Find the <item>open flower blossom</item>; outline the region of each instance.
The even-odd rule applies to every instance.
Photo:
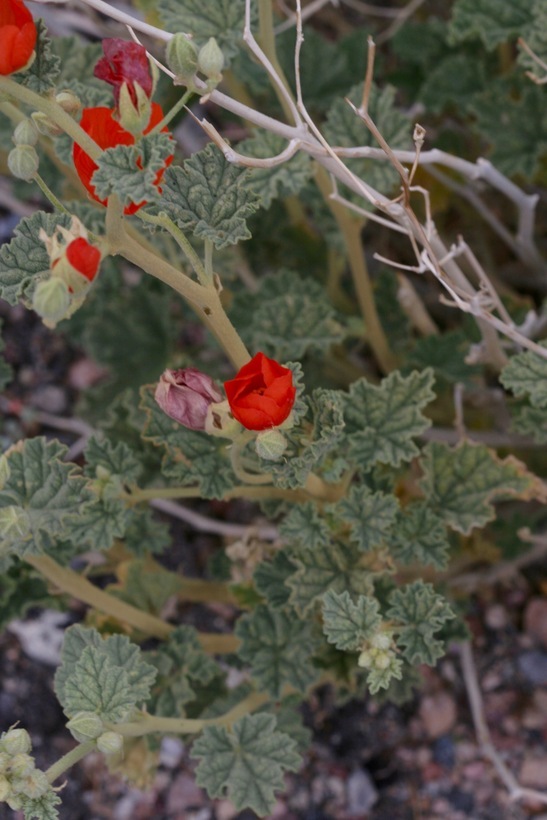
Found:
[[[95,77],[111,84],[114,88],[114,93],[117,107],[119,103],[121,87],[126,84],[133,104],[137,106],[138,100],[136,87],[137,83],[148,98],[152,96],[154,85],[146,49],[138,43],[117,38],[107,38],[102,41],[104,55],[97,63],[93,72]]]
[[[171,418],[188,428],[194,430],[205,430],[207,417],[210,405],[222,402],[223,396],[213,380],[207,375],[192,367],[173,370],[165,370],[158,383],[155,393],[155,400],[164,412]]]
[[[247,364],[242,367],[234,378],[224,383],[227,398],[234,418],[247,429],[259,431],[278,426],[287,419],[293,407],[297,391],[293,385],[292,371],[259,352]]]
[[[111,148],[120,145],[135,145],[135,136],[125,129],[115,118],[116,110],[104,107],[90,107],[83,110],[79,126],[103,149]],[[91,179],[98,166],[91,158],[76,142],[73,147],[73,158],[76,170],[82,182],[93,199],[106,206],[106,201],[99,198],[96,194]],[[163,118],[163,112],[158,103],[152,103],[150,119],[144,133],[151,131]],[[124,210],[125,214],[133,214],[148,203],[144,201],[136,204],[130,203]],[[165,168],[161,168],[157,173],[154,184],[159,187]],[[172,161],[172,157],[167,157],[166,166]]]
[[[0,75],[8,75],[18,71],[26,66],[32,55],[35,47],[37,36],[36,26],[30,12],[21,0],[0,0]]]

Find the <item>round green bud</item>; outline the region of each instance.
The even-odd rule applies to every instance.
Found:
[[[11,473],[11,470],[9,465],[8,458],[3,454],[0,458],[0,491],[4,488],[8,481]]]
[[[8,153],[7,161],[8,167],[12,175],[18,179],[29,181],[34,177],[39,167],[39,158],[35,148],[31,145],[26,144],[24,145],[18,145]]]
[[[45,136],[54,137],[58,136],[63,133],[62,129],[49,117],[42,112],[38,111],[32,113],[31,117],[38,131]]]
[[[96,738],[104,732],[104,726],[102,720],[97,714],[90,712],[79,712],[66,724],[68,729],[76,740],[83,743],[87,740]]]
[[[9,764],[11,763],[11,757],[6,753],[2,751],[0,754],[0,774],[3,774],[7,772],[9,768]]]
[[[376,649],[383,650],[387,650],[391,648],[392,642],[392,637],[388,634],[384,632],[381,632],[376,634],[371,638],[370,642],[372,646]]]
[[[222,78],[222,70],[224,66],[224,57],[222,52],[215,39],[212,36],[208,41],[200,50],[198,54],[198,66],[200,71],[208,78],[219,83]]]
[[[365,668],[369,668],[374,664],[374,659],[370,651],[364,649],[360,654],[357,662],[359,667]]]
[[[180,81],[182,84],[186,84],[192,79],[198,68],[198,51],[194,42],[181,33],[177,33],[168,41],[166,49],[166,61],[169,68],[176,76],[176,80]]]
[[[123,736],[117,732],[107,731],[100,735],[97,739],[97,748],[104,754],[108,756],[118,754],[123,751],[124,740]]]
[[[6,799],[7,805],[14,811],[18,811],[22,805],[22,799],[19,795],[15,795],[13,794]]]
[[[273,461],[279,461],[282,457],[287,447],[288,443],[286,439],[278,429],[271,429],[260,432],[257,436],[255,443],[256,451],[260,458]]]
[[[23,779],[24,788],[20,789],[16,785],[17,781],[12,783],[12,790],[16,793],[23,793],[32,799],[37,799],[46,794],[50,787],[49,782],[45,773],[38,769],[34,769],[30,774]]]
[[[13,505],[0,508],[0,535],[7,539],[25,539],[30,535],[31,529],[30,519],[26,510],[22,507]]]
[[[70,305],[70,294],[66,283],[60,277],[53,277],[38,284],[34,292],[32,306],[36,313],[45,320],[51,323],[56,323],[66,316],[68,310]]]
[[[381,670],[385,670],[389,667],[391,663],[392,653],[388,652],[379,652],[374,659],[374,665],[377,669]]]
[[[12,756],[22,753],[26,754],[31,751],[32,746],[30,737],[28,733],[25,729],[19,729],[15,728],[9,730],[2,739],[1,747],[3,751]]]
[[[10,783],[4,775],[0,775],[0,803],[6,801],[11,792],[11,788]]]
[[[12,137],[12,139],[15,145],[28,145],[33,146],[37,143],[39,134],[35,125],[31,119],[26,118],[17,124]]]
[[[78,114],[82,107],[82,102],[74,93],[68,90],[63,90],[55,96],[55,100],[65,112],[72,116],[74,116]]]
[[[11,758],[11,761],[9,767],[10,774],[17,779],[26,777],[35,767],[35,762],[32,756],[25,753],[20,753]]]

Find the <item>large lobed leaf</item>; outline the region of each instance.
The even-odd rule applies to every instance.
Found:
[[[381,622],[378,602],[375,598],[359,595],[355,603],[347,590],[339,594],[331,589],[323,596],[323,629],[328,641],[342,651],[357,651],[364,642],[369,639],[376,633]]]
[[[159,0],[157,6],[160,16],[168,31],[175,32],[184,32],[192,35],[196,43],[201,46],[207,42],[210,37],[215,38],[222,50],[226,61],[234,56],[238,49],[238,41],[242,39],[244,20],[245,0],[217,0],[206,2],[202,0]]]
[[[398,502],[395,496],[379,492],[372,493],[366,486],[355,486],[350,491],[347,497],[337,504],[330,507],[331,512],[345,523],[349,524],[351,539],[365,552],[380,546],[384,543],[393,525],[398,509]]]
[[[512,0],[508,2],[504,0],[456,0],[452,8],[452,17],[449,28],[449,39],[453,44],[469,38],[480,37],[486,48],[491,51],[500,43],[512,39],[516,39],[532,21],[532,9],[533,3],[529,0]]]

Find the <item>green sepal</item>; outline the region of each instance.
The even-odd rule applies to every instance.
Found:
[[[317,675],[310,661],[315,642],[311,625],[294,618],[292,614],[280,610],[274,611],[263,605],[259,605],[253,612],[243,616],[238,620],[235,633],[242,643],[237,654],[251,666],[252,675],[262,688],[275,698],[279,698],[285,685],[289,685],[302,692],[313,682]]]
[[[218,726],[207,726],[192,747],[191,755],[195,758],[202,758],[196,770],[196,783],[205,789],[211,798],[227,796],[239,811],[249,807],[262,816],[269,815],[275,804],[275,792],[284,789],[283,770],[297,771],[302,760],[295,750],[296,744],[287,734],[277,731],[275,717],[271,715],[257,714],[245,716],[233,724],[231,730]]]

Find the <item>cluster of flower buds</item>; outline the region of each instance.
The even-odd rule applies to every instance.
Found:
[[[162,410],[173,419],[187,428],[233,439],[239,438],[243,429],[256,432],[255,446],[260,457],[269,460],[279,460],[288,444],[279,427],[289,428],[292,422],[291,413],[297,392],[293,384],[292,371],[259,352],[247,364],[242,367],[234,378],[224,383],[226,399],[211,377],[193,368],[164,371],[156,388],[155,398]]]
[[[124,745],[124,738],[120,733],[106,729],[101,719],[96,713],[90,712],[79,712],[67,722],[67,727],[75,739],[81,743],[91,740],[95,741],[98,749],[108,757],[114,758],[122,754]]]
[[[374,669],[382,671],[387,670],[397,658],[396,651],[396,647],[394,643],[392,634],[385,632],[377,632],[367,643],[366,647],[363,647],[358,659],[358,665],[363,668],[368,669]]]
[[[199,50],[187,34],[177,33],[169,41],[166,48],[166,60],[169,67],[175,76],[174,83],[184,85],[193,90],[198,91],[195,82],[195,76],[199,71],[206,79],[207,92],[212,91],[222,79],[222,70],[224,66],[224,56],[216,40],[212,36]]]
[[[38,171],[39,165],[39,159],[38,154],[35,148],[38,138],[38,132],[35,125],[31,119],[25,118],[15,128],[12,138],[15,148],[10,151],[7,158],[8,168],[14,177],[27,181],[32,179]]]
[[[38,799],[46,794],[50,788],[50,784],[44,772],[35,767],[35,762],[30,753],[32,748],[30,736],[27,731],[23,729],[11,728],[0,736],[0,802],[6,802],[14,812],[21,808],[23,798]]]
[[[61,320],[70,316],[81,306],[100,267],[101,253],[99,249],[88,241],[86,229],[77,218],[73,216],[70,230],[58,225],[51,237],[42,229],[39,236],[46,246],[50,262],[48,278],[38,283],[34,291],[32,305],[34,309],[42,318],[47,327],[53,327]]]

